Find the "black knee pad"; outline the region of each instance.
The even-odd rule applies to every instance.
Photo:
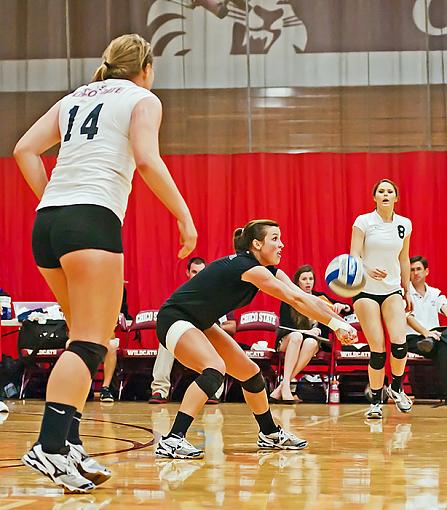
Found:
[[[103,361],[107,353],[107,348],[103,345],[97,343],[85,341],[73,341],[69,343],[67,350],[74,353],[78,355],[82,360],[85,364],[89,370],[92,378],[93,379],[96,374],[97,370],[99,366]]]
[[[254,376],[245,381],[239,381],[243,389],[250,393],[259,393],[265,390],[265,382],[263,376],[259,370]]]
[[[376,370],[380,370],[384,368],[386,361],[386,352],[373,352],[373,350],[370,354],[370,358],[369,365],[372,368]]]
[[[213,368],[207,368],[203,370],[202,375],[199,375],[195,381],[199,387],[209,398],[213,397],[222,384],[224,380],[224,375],[217,370]]]
[[[396,359],[404,359],[406,356],[408,351],[408,347],[406,342],[402,344],[391,343],[391,350],[392,356]]]

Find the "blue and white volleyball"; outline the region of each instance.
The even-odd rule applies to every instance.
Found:
[[[365,285],[366,278],[364,269],[361,260],[356,257],[346,254],[342,254],[333,259],[329,264],[325,273],[325,280],[331,290],[338,295],[346,298],[354,296],[361,292]]]

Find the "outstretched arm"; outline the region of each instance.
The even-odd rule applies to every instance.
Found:
[[[248,270],[242,274],[241,279],[254,285],[265,293],[285,302],[301,313],[317,321],[326,325],[335,331],[342,343],[353,343],[356,339],[357,331],[333,311],[329,305],[320,299],[312,295],[306,293],[294,284],[291,281],[284,272],[278,271],[279,275],[275,278],[266,267],[258,266]]]
[[[48,181],[45,169],[40,155],[60,141],[59,120],[59,101],[40,118],[34,124],[21,138],[16,145],[13,154],[23,176],[35,195],[40,199],[42,196]]]
[[[185,258],[194,250],[197,240],[197,233],[189,210],[185,202],[159,153],[158,133],[162,115],[161,103],[157,97],[153,96],[142,100],[136,105],[132,113],[130,128],[130,140],[137,169],[147,185],[168,210],[176,217],[180,234],[180,242],[182,246],[178,254],[179,258]]]

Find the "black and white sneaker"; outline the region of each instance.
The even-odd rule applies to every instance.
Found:
[[[307,447],[308,443],[306,440],[298,438],[297,436],[280,428],[278,431],[267,435],[264,434],[260,431],[258,436],[257,445],[260,448],[271,449],[275,449],[298,450]]]
[[[70,448],[70,455],[74,461],[76,467],[82,476],[94,483],[97,486],[107,481],[112,475],[111,471],[106,467],[98,462],[87,453],[82,445],[75,445],[68,442],[67,443]]]
[[[155,451],[156,457],[164,458],[191,459],[202,459],[204,456],[204,451],[196,448],[186,440],[186,437],[173,434],[169,436],[162,436]]]
[[[371,403],[369,408],[368,409],[365,413],[365,417],[368,419],[379,419],[379,420],[383,418],[382,407],[381,403],[377,403],[373,404]]]
[[[22,461],[25,465],[50,478],[55,484],[64,488],[65,492],[76,493],[87,493],[91,491],[95,488],[95,484],[80,474],[76,467],[70,454],[65,455],[61,454],[49,454],[42,451],[41,445],[37,443],[22,457]]]
[[[402,389],[398,392],[394,391],[390,385],[386,389],[386,393],[395,403],[396,407],[400,412],[405,413],[410,412],[412,408],[413,404],[412,400],[408,397]]]
[[[100,391],[100,397],[99,397],[101,402],[112,403],[114,402],[114,398],[109,387],[107,386],[103,386]]]

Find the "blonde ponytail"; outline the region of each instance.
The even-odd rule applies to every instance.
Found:
[[[136,76],[143,69],[148,65],[152,65],[153,57],[150,44],[142,37],[138,34],[125,34],[111,41],[103,53],[102,57],[103,61],[100,66],[96,69],[92,79],[93,82],[106,80],[110,78],[125,79],[130,79]]]

